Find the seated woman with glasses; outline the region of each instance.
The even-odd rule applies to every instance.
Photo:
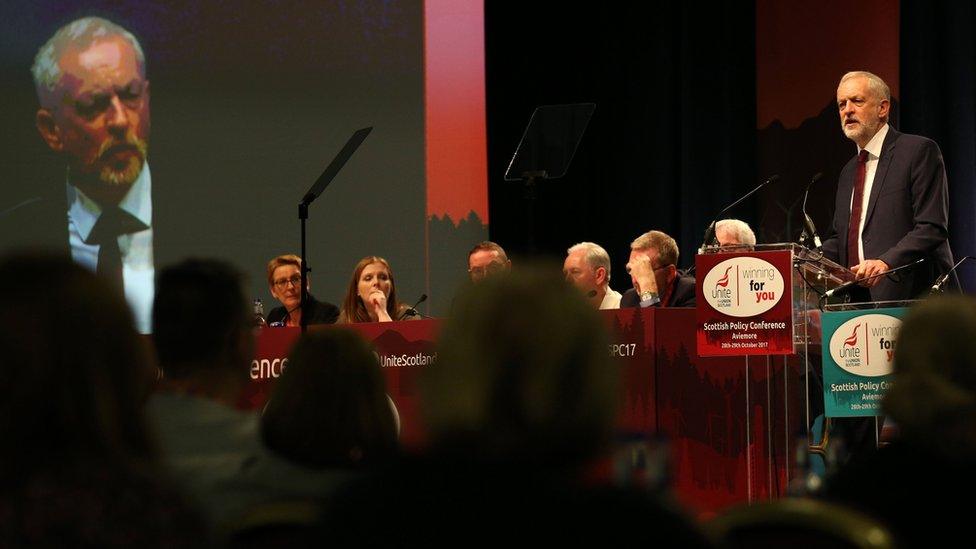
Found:
[[[393,274],[389,264],[385,259],[377,256],[367,256],[360,260],[354,270],[342,306],[338,322],[342,323],[387,322],[398,320],[412,320],[421,318],[418,312],[397,300]]]
[[[267,268],[267,273],[270,292],[282,305],[271,310],[267,317],[268,326],[300,326],[302,316],[301,299],[301,259],[298,255],[288,254],[278,256],[269,261]],[[319,301],[309,294],[310,303],[308,324],[328,324],[335,323],[339,315],[339,309],[331,303]]]

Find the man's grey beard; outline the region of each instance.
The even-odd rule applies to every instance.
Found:
[[[148,146],[146,142],[134,137],[128,137],[123,144],[135,147],[139,154],[131,157],[121,170],[115,168],[112,162],[105,162],[96,176],[99,182],[107,186],[126,186],[131,185],[135,182],[142,170],[147,156]],[[100,149],[91,164],[98,162],[111,148],[120,144],[112,141],[106,141]]]
[[[135,182],[142,170],[146,158],[142,155],[131,157],[122,170],[117,170],[112,166],[103,166],[99,173],[98,179],[100,182],[109,186],[120,186],[131,185]]]
[[[869,140],[878,132],[882,124],[879,121],[875,126],[870,127],[861,122],[856,129],[851,130],[850,131],[846,125],[842,124],[842,130],[848,139],[856,142],[858,139],[863,137]]]

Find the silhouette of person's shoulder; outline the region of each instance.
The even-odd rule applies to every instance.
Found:
[[[469,540],[473,534],[480,543],[518,539],[555,545],[565,542],[577,545],[588,540],[603,546],[609,540],[687,547],[709,547],[707,541],[691,522],[655,496],[646,492],[609,486],[599,487],[586,486],[564,475],[522,464],[479,463],[425,459],[405,461],[350,485],[334,499],[326,514],[327,529],[340,539],[358,539],[365,534],[373,544],[398,541],[407,545],[440,546],[447,542]],[[431,528],[430,517],[438,517],[438,527]],[[363,508],[372,509],[377,515],[360,513]],[[384,516],[379,524],[374,516]]]

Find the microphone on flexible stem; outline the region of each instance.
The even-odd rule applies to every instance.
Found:
[[[814,224],[806,209],[807,200],[812,184],[816,182],[822,178],[822,173],[817,172],[813,177],[807,186],[805,191],[801,209],[803,216],[804,230],[801,236],[801,242],[804,241],[808,242],[811,238],[816,250],[820,251],[822,248],[821,240],[817,232]]]
[[[930,290],[930,294],[939,293],[943,292],[943,288],[948,279],[959,266],[965,261],[974,258],[973,256],[965,256],[958,261],[957,261],[949,271],[939,277]]]
[[[402,314],[396,320],[401,320],[407,316],[418,316],[423,317],[423,314],[416,310],[416,307],[422,303],[427,300],[428,296],[424,292],[420,297],[416,303],[412,306],[404,310]]]
[[[877,274],[847,282],[827,291],[823,294],[822,299],[827,299],[856,285],[858,285],[866,281],[889,275],[902,270],[912,268],[928,259],[923,257],[910,263]]]
[[[718,213],[707,229],[705,235],[702,245],[697,252],[702,253],[705,248],[715,244],[715,229],[717,222],[725,213],[768,184],[772,183],[779,179],[779,175],[773,175],[753,189],[731,204],[726,207]]]

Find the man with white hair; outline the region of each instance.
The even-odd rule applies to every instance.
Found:
[[[603,247],[591,242],[581,242],[567,249],[567,256],[564,262],[563,272],[566,280],[582,290],[592,304],[599,309],[618,309],[622,295],[609,287],[611,272],[610,257]]]
[[[145,72],[145,55],[137,40],[129,31],[110,21],[96,17],[84,17],[62,27],[38,50],[32,70],[40,107],[35,116],[36,129],[49,148],[63,158],[67,166],[65,181],[67,204],[53,205],[48,210],[60,208],[59,219],[31,219],[35,223],[61,224],[62,237],[75,261],[114,282],[130,304],[140,331],[148,333],[154,292],[154,273],[152,214],[152,182],[147,160],[150,125],[149,84]]]
[[[846,137],[855,143],[858,154],[845,165],[839,177],[834,218],[828,238],[824,241],[823,250],[827,257],[851,269],[860,279],[877,275],[921,259],[927,260],[912,269],[900,272],[897,281],[881,276],[863,282],[871,293],[857,298],[878,301],[910,299],[928,291],[939,274],[946,272],[953,265],[948,240],[948,197],[946,175],[941,152],[936,142],[924,137],[900,133],[889,125],[890,89],[880,77],[866,71],[853,71],[842,76],[837,91],[837,104],[842,129]]]
[[[715,226],[715,237],[720,247],[751,247],[756,245],[756,238],[754,232],[748,224],[740,220],[731,218],[718,221]]]

